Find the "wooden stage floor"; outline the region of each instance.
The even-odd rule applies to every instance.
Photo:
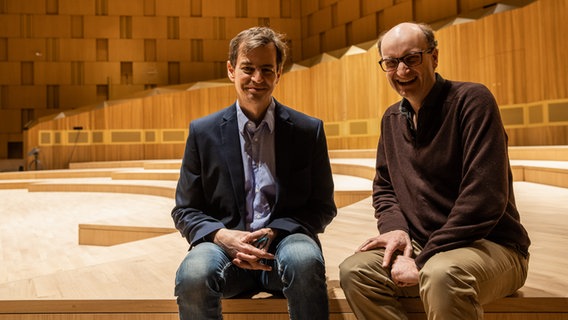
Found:
[[[0,300],[73,299],[173,299],[173,282],[176,269],[188,247],[184,239],[176,232],[153,238],[111,246],[87,246],[78,244],[78,225],[85,223],[105,223],[173,228],[170,216],[173,200],[167,197],[117,193],[83,192],[29,192],[25,189],[11,190],[0,190],[0,261]],[[535,296],[566,296],[568,285],[568,258],[564,253],[568,248],[568,189],[526,182],[515,182],[515,192],[523,222],[528,230],[532,240],[530,268],[529,276],[523,291]],[[321,237],[328,267],[327,271],[330,282],[338,281],[338,264],[346,257],[364,240],[375,233],[374,221],[370,198],[365,199],[340,209],[337,217]]]

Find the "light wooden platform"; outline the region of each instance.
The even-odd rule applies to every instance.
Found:
[[[72,164],[72,169],[61,172],[0,173],[0,251],[0,320],[60,319],[67,320],[103,319],[108,320],[177,319],[177,308],[173,294],[173,278],[178,265],[187,250],[187,244],[173,228],[169,213],[173,205],[173,190],[180,161],[136,161],[124,163],[106,163]],[[486,319],[568,319],[568,274],[566,270],[568,260],[562,253],[568,246],[568,189],[518,180],[515,184],[516,196],[523,220],[533,240],[529,278],[517,297],[508,297],[486,306]],[[370,198],[370,180],[374,165],[373,150],[361,150],[356,153],[340,152],[341,158],[332,159],[337,192],[358,194],[339,210],[339,214],[321,237],[326,259],[332,319],[354,319],[338,285],[338,265],[364,240],[376,232]],[[224,301],[225,319],[288,319],[284,300],[261,297],[253,299],[233,299]],[[105,235],[93,245],[78,245],[80,225],[127,231],[161,230],[165,233],[116,243],[102,243],[113,236]],[[560,165],[568,159],[553,159],[559,163],[529,161],[517,162],[514,167],[566,170]],[[411,312],[410,319],[425,319],[418,299],[403,301]]]

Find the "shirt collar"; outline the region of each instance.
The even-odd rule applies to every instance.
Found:
[[[259,128],[265,122],[271,134],[274,129],[274,121],[275,103],[274,99],[271,99],[271,102],[263,119],[259,125]],[[239,132],[243,132],[245,125],[251,120],[246,116],[242,110],[237,99],[236,105],[237,117]]]

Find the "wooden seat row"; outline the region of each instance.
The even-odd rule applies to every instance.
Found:
[[[374,231],[370,193],[370,181],[374,175],[374,150],[358,150],[354,151],[331,151],[334,176],[338,178],[336,197],[346,204],[340,208],[338,216],[321,237],[328,268],[331,319],[355,319],[338,284],[337,265],[364,239],[372,235]],[[95,192],[128,193],[172,198],[180,164],[178,160],[165,161],[161,160],[105,163],[73,163],[70,170],[9,173],[0,173],[0,189],[26,189],[31,192]],[[76,299],[72,297],[63,297],[56,299],[42,299],[34,296],[27,299],[0,299],[0,320],[51,319],[73,320],[78,319],[147,320],[177,319],[177,307],[171,293],[160,298],[153,297]],[[527,285],[514,296],[502,299],[485,306],[485,319],[502,319],[537,320],[568,320],[568,295],[555,288],[568,286],[568,276],[561,265],[547,266],[541,257],[546,253],[542,252],[547,236],[539,236],[545,232],[560,232],[556,236],[558,251],[568,248],[568,240],[563,239],[562,233],[568,230],[568,223],[550,218],[556,229],[552,230],[546,224],[531,229],[535,250]],[[169,235],[176,232],[172,226],[161,225],[115,224],[111,220],[80,224],[78,234],[92,232],[84,240],[80,240],[83,244],[111,246],[152,237],[167,237],[176,240]],[[244,297],[222,301],[225,319],[241,320],[248,319],[288,319],[285,299],[260,295],[253,297]],[[516,180],[560,186],[567,181],[568,167],[563,167],[568,161],[568,156],[549,157],[553,160],[534,159],[524,154],[527,160],[511,159]],[[411,319],[425,319],[420,299],[403,299]],[[560,257],[550,257],[555,264],[567,264],[568,259]],[[546,279],[551,272],[560,273],[553,279]],[[530,210],[526,210],[529,222],[533,221]],[[107,242],[111,238],[122,238],[115,242]]]
[[[110,300],[49,300],[27,301],[0,301],[0,320],[33,319],[53,319],[64,320],[87,319],[140,320],[171,320],[178,319],[177,306],[174,299],[139,299],[135,300],[114,299]],[[527,297],[515,296],[501,299],[484,306],[484,320],[568,320],[568,298],[559,298]],[[230,320],[289,320],[285,298],[238,298],[224,300],[222,305],[224,318]],[[345,298],[330,296],[330,320],[356,320]],[[401,299],[410,320],[426,320],[420,300],[416,298],[410,299]]]

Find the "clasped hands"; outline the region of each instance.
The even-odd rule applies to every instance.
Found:
[[[215,234],[212,241],[223,248],[232,259],[232,263],[239,267],[245,269],[270,271],[272,267],[261,262],[264,259],[272,260],[275,256],[267,251],[277,234],[276,230],[269,228],[263,228],[252,232],[226,229],[219,229]]]
[[[419,271],[412,256],[413,249],[409,234],[401,230],[394,230],[368,239],[356,250],[360,252],[380,248],[384,248],[384,254],[382,267],[386,268],[391,264],[391,277],[397,286],[401,287],[405,287],[417,285],[419,280]],[[396,250],[403,253],[397,256],[392,262]]]

